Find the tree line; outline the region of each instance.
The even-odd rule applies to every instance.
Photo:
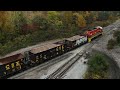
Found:
[[[21,48],[36,44],[43,41],[60,38],[69,37],[74,35],[77,34],[83,33],[85,30],[85,28],[92,27],[99,25],[104,26],[110,23],[111,22],[107,20],[114,20],[118,18],[120,14],[118,11],[0,11],[0,55],[3,55]]]

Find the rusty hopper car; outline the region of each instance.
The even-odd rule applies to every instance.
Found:
[[[51,44],[46,44],[46,45],[35,48],[29,51],[29,55],[30,59],[29,57],[31,63],[30,64],[34,65],[42,63],[47,61],[55,57],[64,53],[64,45],[60,44],[55,44],[49,43]]]
[[[86,43],[87,43],[87,36],[83,36],[78,35],[74,36],[65,40],[65,41],[67,45],[67,49],[68,51],[77,47]]]
[[[24,58],[22,54],[17,54],[12,56],[11,56],[0,59],[0,78],[2,78],[6,76],[8,76],[17,72],[24,68],[24,66],[23,62]]]

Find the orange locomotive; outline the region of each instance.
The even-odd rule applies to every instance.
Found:
[[[102,35],[103,29],[101,26],[98,26],[96,27],[92,30],[88,30],[85,34],[87,35],[88,41],[88,42],[92,42],[90,41],[100,35]]]

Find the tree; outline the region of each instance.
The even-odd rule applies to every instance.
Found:
[[[7,11],[0,11],[0,42],[2,45],[8,41],[8,39],[9,41],[12,36],[9,35],[13,32],[13,27],[11,26],[13,26],[10,21],[11,21],[10,18],[10,13]]]
[[[80,29],[81,28],[82,28],[86,26],[86,21],[82,15],[80,14],[76,14],[77,18],[76,23]]]
[[[61,19],[60,18],[60,13],[56,11],[48,11],[47,15],[47,19],[49,23],[50,27],[48,27],[52,30],[58,30],[62,28],[63,27],[63,23]]]
[[[109,13],[106,11],[102,11],[98,13],[98,20],[102,21],[103,20],[107,20],[109,17]]]
[[[63,11],[61,14],[61,19],[63,23],[63,24],[65,27],[66,28],[69,30],[71,30],[71,27],[73,23],[73,15],[72,11]]]
[[[59,16],[58,18],[59,14],[57,11],[48,11],[47,16],[49,22],[53,23],[58,20],[59,20]]]
[[[7,12],[5,11],[0,11],[0,27],[2,31],[4,30],[7,19]]]
[[[47,19],[43,17],[37,16],[36,15],[32,21],[32,23],[38,27],[38,30],[48,30],[48,25],[49,27]]]
[[[24,26],[27,25],[27,21],[23,14],[23,12],[19,12],[18,14],[17,12],[17,15],[15,19],[14,18],[15,28],[16,32],[21,35],[24,34],[26,34],[27,29],[26,31],[24,28]]]
[[[96,22],[97,16],[94,11],[93,13],[91,13],[85,17],[86,23],[89,24],[93,23],[95,20]]]
[[[5,35],[2,33],[0,33],[0,44],[4,44],[5,40]]]

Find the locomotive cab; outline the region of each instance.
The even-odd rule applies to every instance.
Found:
[[[91,42],[91,40],[99,36],[100,35],[102,35],[103,30],[102,32],[103,28],[100,26],[98,26],[93,29],[86,31],[87,39],[88,37],[88,42]]]

